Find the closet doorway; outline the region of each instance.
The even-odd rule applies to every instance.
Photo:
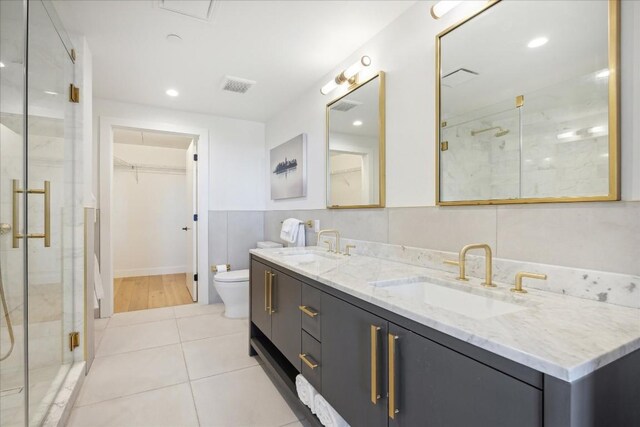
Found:
[[[113,128],[113,169],[112,230],[114,286],[114,313],[187,304],[197,301],[197,216],[197,139],[190,135],[126,128]]]

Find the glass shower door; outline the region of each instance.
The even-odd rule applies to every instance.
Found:
[[[25,246],[14,247],[15,234],[24,234],[24,221],[20,215],[24,210],[24,199],[18,200],[16,205],[13,190],[13,180],[25,180],[24,135],[24,103],[25,31],[24,24],[25,12],[23,3],[15,1],[0,1],[0,301],[0,426],[24,426],[26,409],[25,344],[25,275],[26,255]]]
[[[28,288],[28,353],[29,425],[38,425],[42,422],[59,390],[73,362],[73,355],[69,346],[69,335],[73,328],[73,282],[77,266],[74,252],[76,216],[75,206],[81,202],[75,198],[76,178],[74,174],[74,105],[69,100],[70,84],[73,80],[73,62],[63,40],[63,30],[55,25],[55,14],[49,2],[29,1],[28,98],[27,179],[26,183],[27,217],[29,238],[27,242]]]

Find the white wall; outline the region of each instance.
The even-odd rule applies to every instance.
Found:
[[[99,117],[111,117],[148,122],[162,122],[176,126],[206,128],[209,132],[209,163],[210,167],[209,182],[209,210],[263,210],[265,195],[263,181],[265,167],[264,142],[264,123],[219,117],[210,115],[173,110],[101,99],[94,99],[93,109],[94,115],[94,138],[98,137]]]
[[[296,101],[266,122],[266,152],[297,134],[305,132],[308,136],[308,184],[307,197],[293,200],[276,201],[266,200],[267,210],[318,209],[325,207],[325,104],[345,93],[346,88],[340,88],[328,96],[321,95],[318,89],[339,72],[365,54],[372,56],[372,66],[360,76],[365,79],[380,70],[386,71],[386,152],[387,160],[386,183],[387,207],[435,206],[435,35],[458,21],[484,2],[471,1],[464,3],[438,22],[430,17],[429,9],[433,2],[418,2],[392,23],[300,96]],[[622,195],[624,200],[640,200],[640,52],[640,2],[625,0],[622,4],[622,101]],[[265,170],[265,189],[269,184],[269,173]]]
[[[192,212],[191,208],[187,209],[186,186],[186,173],[159,173],[139,172],[136,180],[136,173],[126,170],[115,168],[112,191],[113,191],[112,233],[114,248],[114,277],[131,277],[136,276],[181,273],[186,272],[186,258],[187,244],[186,233],[180,229],[187,224],[187,211]],[[175,167],[184,169],[186,164],[186,150],[178,149],[122,144],[114,144],[114,156],[133,164],[140,164]]]

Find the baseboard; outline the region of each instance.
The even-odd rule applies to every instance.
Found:
[[[132,277],[171,274],[185,273],[188,267],[184,266],[171,266],[169,267],[155,267],[149,268],[127,269],[114,270],[114,278]]]

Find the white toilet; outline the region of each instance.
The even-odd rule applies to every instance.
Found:
[[[232,318],[245,318],[249,316],[249,269],[240,270],[217,273],[214,277],[214,286],[223,301],[225,308],[225,317]],[[279,248],[283,246],[282,244],[269,241],[257,243],[257,249],[274,248]]]

